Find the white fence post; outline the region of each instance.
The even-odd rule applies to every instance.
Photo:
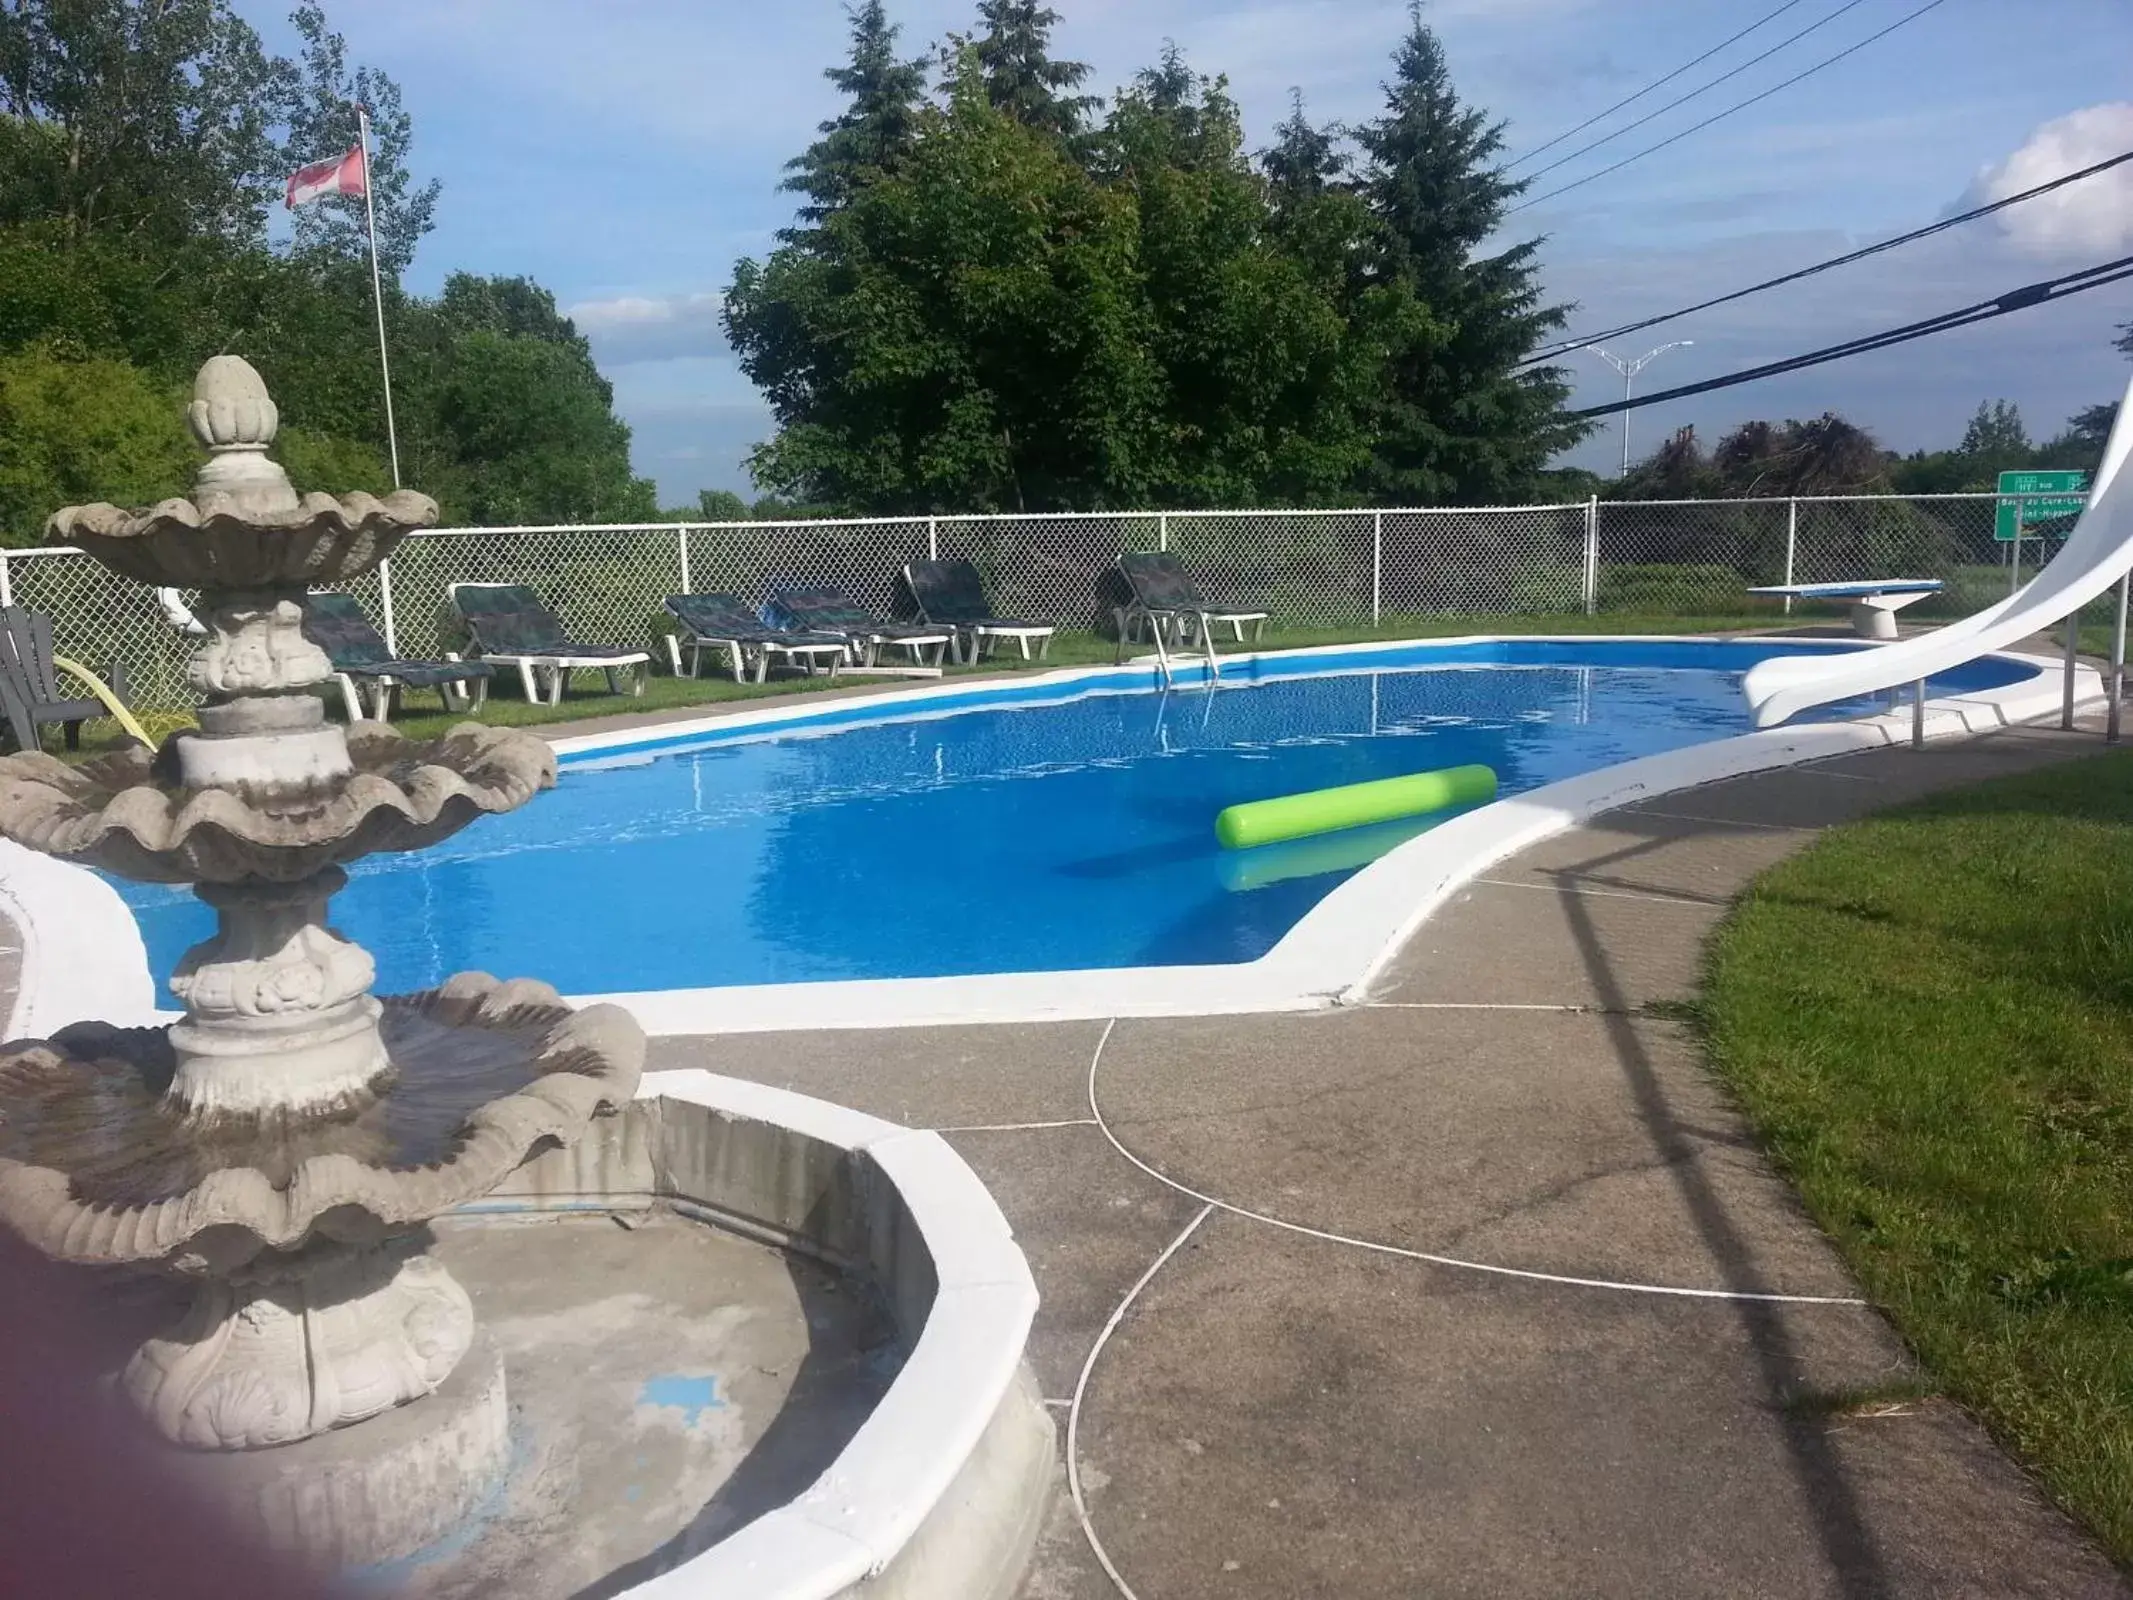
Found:
[[[1168,551],[1168,513],[1158,513],[1159,551]]]
[[[1796,497],[1788,497],[1788,520],[1783,583],[1788,587],[1794,584],[1798,520],[1798,501]],[[1793,610],[1794,598],[1788,595],[1784,601],[1784,613],[1789,616]]]
[[[1373,540],[1371,586],[1371,617],[1374,625],[1381,621],[1383,514],[1381,509],[1373,512]]]
[[[388,558],[381,561],[378,568],[381,596],[382,630],[388,653],[396,659],[399,654],[397,640],[396,617],[391,568],[391,562]]]
[[[13,606],[11,564],[5,552],[0,552],[0,606]]]
[[[928,538],[928,560],[939,561],[938,517],[929,517],[927,526]]]
[[[689,527],[685,524],[678,529],[678,546],[681,592],[685,594],[694,594],[694,589],[692,576],[689,532]]]
[[[1598,497],[1594,495],[1589,497],[1586,509],[1585,548],[1583,594],[1585,615],[1596,615],[1599,563],[1598,540],[1599,528]]]

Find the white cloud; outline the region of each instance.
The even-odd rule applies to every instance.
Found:
[[[627,295],[581,301],[566,308],[566,312],[590,341],[602,366],[664,361],[730,353],[720,321],[724,297],[716,292],[694,292],[667,296]]]
[[[2110,258],[2133,251],[2133,162],[2002,211],[1994,219],[2009,242],[2024,254],[2045,258]],[[2005,160],[1981,172],[1964,198],[1966,207],[2001,199],[2133,148],[2133,102],[2113,102],[2090,107],[2042,124]]]

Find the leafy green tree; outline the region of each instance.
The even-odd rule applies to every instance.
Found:
[[[1419,315],[1387,318],[1396,339],[1373,426],[1378,442],[1371,487],[1389,502],[1502,501],[1526,489],[1550,459],[1590,430],[1563,410],[1570,388],[1559,367],[1516,367],[1545,337],[1563,327],[1568,308],[1545,304],[1538,278],[1537,241],[1523,241],[1487,257],[1475,253],[1505,220],[1507,205],[1525,186],[1499,171],[1503,127],[1459,100],[1440,44],[1416,5],[1395,62],[1384,115],[1354,130],[1366,160],[1359,185],[1379,225],[1379,259],[1369,269],[1374,279],[1407,295]]]
[[[568,349],[554,342],[476,329],[453,339],[431,381],[436,430],[449,458],[444,487],[460,518],[490,524],[651,520],[657,512],[653,486],[629,472],[628,427],[612,415],[609,387]]]
[[[202,236],[253,242],[263,236],[266,208],[278,190],[280,160],[273,130],[285,113],[293,83],[289,66],[267,55],[256,33],[221,0],[13,0],[0,9],[0,223],[56,219],[69,237],[108,232],[168,244]]]
[[[847,97],[848,105],[839,115],[819,125],[820,137],[807,151],[787,164],[788,175],[781,187],[805,197],[799,211],[806,222],[817,223],[846,205],[864,183],[892,173],[909,151],[916,135],[918,113],[926,92],[925,62],[900,60],[895,49],[901,28],[889,20],[883,0],[865,0],[849,10],[852,44],[847,62],[827,69],[824,75]]]
[[[86,355],[48,342],[0,356],[0,542],[19,547],[40,544],[44,520],[61,506],[99,501],[141,506],[185,491],[201,458],[184,426],[180,393],[136,368],[107,356]]]
[[[699,491],[697,512],[702,520],[713,522],[735,522],[748,520],[750,513],[748,505],[739,494],[729,490],[704,489]]]
[[[1224,81],[1195,74],[1172,44],[1159,62],[1121,93],[1097,144],[1096,169],[1136,206],[1141,289],[1153,329],[1150,351],[1163,375],[1164,449],[1156,459],[1153,489],[1159,504],[1311,503],[1337,497],[1370,458],[1357,410],[1369,387],[1370,361],[1359,362],[1342,309],[1339,274],[1314,273],[1312,262],[1284,249],[1268,228],[1266,186],[1245,157],[1238,113]]]
[[[861,511],[1084,509],[1143,502],[1151,489],[1162,383],[1137,277],[1135,216],[1131,198],[1098,185],[1051,135],[1024,126],[992,105],[974,59],[967,54],[951,76],[949,105],[925,111],[912,153],[895,176],[871,183],[805,247],[787,244],[764,263],[741,261],[726,300],[725,325],[743,368],[765,393],[781,432],[750,457],[756,481],[779,493]]]
[[[331,29],[318,0],[302,0],[290,18],[303,43],[288,112],[282,159],[289,170],[341,154],[355,144],[358,131],[355,105],[365,106],[377,140],[369,155],[369,185],[376,218],[381,271],[396,280],[409,266],[421,237],[431,230],[441,186],[437,179],[415,186],[407,165],[414,130],[397,82],[370,66],[347,67],[345,38]],[[368,256],[368,237],[364,201],[356,197],[332,196],[312,202],[293,213],[297,248],[344,256]]]
[[[1039,0],[979,0],[978,15],[983,28],[973,45],[990,103],[1024,126],[1071,140],[1081,131],[1090,113],[1101,103],[1098,97],[1072,93],[1090,76],[1087,64],[1055,59],[1051,54],[1051,33],[1062,17]]]

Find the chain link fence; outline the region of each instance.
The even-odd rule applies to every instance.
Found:
[[[662,599],[673,593],[733,592],[752,605],[785,582],[834,583],[885,617],[910,614],[903,564],[928,557],[972,559],[1001,615],[1105,632],[1120,599],[1116,559],[1131,550],[1172,549],[1220,602],[1270,611],[1277,629],[1395,626],[1404,618],[1582,615],[1779,622],[1794,606],[1745,594],[1750,586],[1909,577],[1938,577],[1946,587],[1906,618],[1965,616],[2003,597],[2053,552],[2064,525],[2043,524],[2017,543],[1994,538],[2002,497],[1980,495],[1587,503],[1504,508],[1117,513],[439,530],[409,537],[386,566],[351,589],[402,655],[429,658],[461,646],[449,593],[456,582],[527,582],[586,641],[644,646],[662,632]],[[159,597],[71,550],[0,551],[0,601],[50,613],[60,652],[101,670],[122,662],[139,707],[181,709],[195,701],[182,667],[190,647],[182,619],[196,595]]]

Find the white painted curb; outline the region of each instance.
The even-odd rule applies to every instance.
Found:
[[[905,1128],[844,1107],[701,1070],[646,1074],[637,1097],[698,1104],[733,1118],[770,1123],[870,1159],[874,1173],[892,1185],[905,1218],[926,1245],[937,1287],[918,1338],[890,1389],[829,1468],[796,1499],[759,1517],[702,1554],[625,1593],[651,1600],[829,1600],[886,1568],[920,1530],[973,1454],[1016,1379],[1039,1296],[1008,1222],[985,1187],[939,1135]]]

